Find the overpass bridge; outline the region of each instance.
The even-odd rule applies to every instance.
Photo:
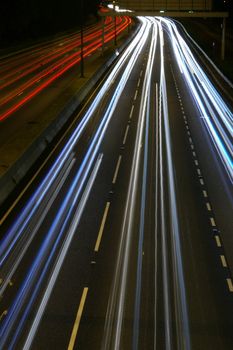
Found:
[[[212,11],[212,0],[144,0],[112,0],[112,12],[111,14],[113,17],[121,15],[127,15],[132,17],[141,16],[159,16],[175,18],[222,18],[222,33],[221,56],[223,61],[225,57],[225,46],[226,24],[226,19],[230,14],[227,12],[220,12]],[[105,13],[100,13],[100,15],[104,16],[108,15]]]

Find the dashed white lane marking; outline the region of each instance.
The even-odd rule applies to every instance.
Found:
[[[204,183],[203,179],[199,179],[201,185],[204,185]]]
[[[197,172],[200,177],[201,175],[201,171],[198,167],[197,169]]]
[[[68,347],[68,350],[73,350],[75,343],[79,327],[83,311],[87,295],[88,291],[88,289],[86,286],[83,291],[80,303],[76,317],[72,332],[70,340]]]
[[[134,101],[137,99],[138,91],[137,89],[135,92],[134,99]]]
[[[124,146],[127,138],[127,137],[129,129],[129,125],[127,125],[125,132],[124,138],[123,140],[123,144]]]
[[[221,244],[220,237],[217,235],[213,236],[215,237],[215,239],[217,247],[221,247],[222,245]]]
[[[209,202],[207,202],[206,205],[208,211],[211,211],[211,206]]]
[[[206,199],[208,195],[207,196],[207,191],[205,190],[201,191],[203,192],[203,195]]]
[[[216,227],[216,225],[215,221],[213,217],[210,217],[211,226],[214,227]]]
[[[103,233],[107,217],[110,205],[110,202],[107,202],[106,205],[103,216],[101,223],[101,224],[97,238],[97,239],[94,250],[96,252],[98,252],[99,248]]]
[[[224,255],[220,255],[221,262],[223,267],[227,267],[227,264],[226,259]]]
[[[142,77],[143,71],[142,69],[140,72],[140,77]]]
[[[140,77],[138,80],[137,87],[139,87],[141,82],[141,81]]]
[[[112,183],[115,184],[118,174],[121,161],[122,157],[121,154],[118,159],[115,171],[113,178]]]
[[[134,109],[134,105],[132,105],[129,117],[129,119],[131,119],[133,114]]]
[[[230,292],[233,292],[233,284],[231,278],[227,278],[226,280],[227,280],[228,287]]]
[[[194,143],[193,142],[192,138],[190,136],[189,139],[190,144]]]
[[[194,145],[192,143],[190,146],[193,151],[194,149]],[[194,154],[192,155],[196,156]],[[194,153],[196,152],[192,152]]]
[[[195,158],[196,156],[196,152],[194,150],[192,153]]]
[[[24,92],[22,92],[24,91],[20,92],[17,96],[21,96]]]
[[[194,161],[196,166],[198,166],[199,165],[198,160],[196,160]]]

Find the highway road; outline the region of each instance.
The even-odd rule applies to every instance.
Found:
[[[139,18],[141,26],[137,34],[79,113],[73,123],[53,150],[22,198],[1,222],[0,265],[1,269],[0,348],[5,349],[176,349],[232,349],[233,284],[231,274],[233,265],[232,212],[232,107],[218,92],[188,47],[188,36],[169,19]]]

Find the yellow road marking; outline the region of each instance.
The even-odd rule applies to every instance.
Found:
[[[88,291],[88,289],[86,286],[83,291],[81,299],[78,310],[73,328],[71,335],[69,344],[67,349],[69,350],[73,350],[79,327],[85,303]]]
[[[217,247],[221,247],[221,242],[219,236],[215,235],[215,238]]]
[[[110,205],[110,202],[107,202],[106,205],[102,220],[101,224],[97,238],[96,244],[94,250],[96,252],[98,252],[100,244],[102,238],[103,232],[107,217]]]
[[[121,161],[122,157],[121,154],[118,159],[118,160],[115,171],[114,176],[112,182],[114,184],[115,184],[118,174]]]
[[[227,267],[227,264],[226,259],[224,255],[220,255],[221,260],[222,264],[223,267]]]
[[[230,292],[233,292],[233,286],[231,278],[227,278],[227,282],[228,286]]]

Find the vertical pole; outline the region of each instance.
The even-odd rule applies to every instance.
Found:
[[[114,33],[115,31],[114,39],[114,43],[116,47],[117,45],[117,28],[116,19],[116,15],[115,13],[114,20]]]
[[[226,24],[226,18],[223,18],[222,33],[222,38],[221,53],[221,59],[224,60],[225,58],[225,40]]]
[[[106,17],[103,16],[102,19],[102,56],[104,53],[104,33],[105,27],[104,29],[105,25],[105,21]]]
[[[83,0],[81,0],[81,63],[80,61],[81,78],[85,77],[84,76],[84,65],[83,48],[84,44],[83,40],[84,38],[83,27],[84,15],[84,11]]]

